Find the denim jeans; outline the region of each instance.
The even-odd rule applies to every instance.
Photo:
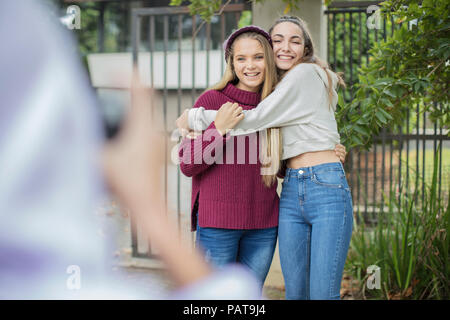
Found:
[[[280,261],[285,282],[286,294],[286,299],[316,299],[327,300],[340,298],[340,286],[353,226],[353,215],[351,194],[342,164],[338,163],[327,163],[314,166],[295,169],[288,168],[284,179],[280,201],[279,230],[279,243]]]
[[[243,230],[239,229],[203,228],[197,225],[196,246],[204,253],[205,259],[216,267],[222,267],[227,264],[238,262],[248,267],[259,281],[262,288],[271,264],[277,240],[277,227],[261,229],[253,229]]]

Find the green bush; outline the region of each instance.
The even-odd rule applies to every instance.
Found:
[[[450,299],[449,227],[450,209],[447,197],[438,198],[437,177],[439,165],[439,157],[435,157],[432,183],[426,185],[425,190],[420,190],[421,183],[417,184],[414,193],[392,194],[387,197],[385,209],[377,213],[376,226],[370,227],[365,224],[363,218],[360,214],[355,221],[355,225],[345,271],[359,280],[361,293],[364,298],[387,299]],[[370,265],[380,266],[381,288],[368,290],[366,284],[369,275],[366,271]],[[421,198],[423,191],[425,201],[421,206],[417,200]]]
[[[370,147],[373,135],[378,134],[381,128],[402,124],[407,110],[415,110],[411,107],[418,103],[422,106],[420,113],[426,112],[434,123],[439,122],[444,129],[450,125],[449,85],[450,81],[450,64],[448,63],[450,55],[450,3],[445,0],[388,0],[380,3],[380,16],[389,20],[393,19],[394,23],[400,26],[394,30],[393,34],[385,39],[374,43],[369,52],[370,57],[368,63],[358,69],[358,81],[352,88],[354,95],[353,99],[347,103],[342,98],[339,104],[341,108],[337,114],[337,119],[341,135],[341,142],[349,148],[356,146]]]

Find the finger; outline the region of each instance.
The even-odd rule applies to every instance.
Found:
[[[188,120],[188,115],[187,113],[183,113],[176,121],[176,124],[178,128],[187,129],[185,130],[190,129],[186,127]]]
[[[151,120],[151,113],[153,106],[153,102],[154,96],[153,91],[145,88],[141,82],[139,76],[138,70],[136,69],[134,70],[131,88],[131,93],[132,101],[131,99],[132,106],[129,115],[137,122],[143,124],[150,120]]]
[[[190,134],[190,131],[185,129],[186,128],[178,128],[178,130],[180,134],[183,138]]]
[[[185,120],[186,116],[186,115],[184,112],[176,121],[177,125],[181,126],[182,125],[184,120]]]
[[[230,108],[232,104],[230,102],[226,102],[226,103],[222,105],[220,109],[226,109]]]
[[[235,120],[235,124],[236,123],[240,122],[243,118],[244,120],[245,115],[244,117],[244,113],[242,113],[240,114],[235,117],[236,122]]]
[[[237,112],[242,112],[243,109],[242,108],[239,104],[235,103],[233,105],[233,110]]]
[[[242,112],[242,108],[240,107],[232,111],[232,115],[235,116],[237,116],[241,114]]]

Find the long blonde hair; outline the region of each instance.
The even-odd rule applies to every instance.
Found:
[[[220,81],[207,90],[222,90],[230,83],[237,84],[239,80],[234,70],[233,62],[234,58],[234,46],[237,40],[246,38],[257,40],[261,45],[264,51],[265,73],[264,81],[260,90],[261,100],[267,97],[274,89],[278,81],[278,79],[272,47],[267,39],[257,32],[245,32],[236,37],[231,46],[228,53],[228,57],[225,71]],[[268,128],[263,134],[261,150],[267,150],[263,154],[263,160],[260,166],[265,169],[269,168],[269,174],[262,174],[262,179],[265,186],[271,187],[276,180],[276,174],[280,167],[281,141],[280,128]]]

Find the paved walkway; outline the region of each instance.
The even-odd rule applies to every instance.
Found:
[[[120,267],[121,271],[126,275],[127,281],[129,281],[131,285],[137,288],[142,292],[148,292],[150,296],[164,296],[173,289],[173,284],[165,270],[153,268],[131,267]],[[284,290],[281,290],[279,286],[273,287],[275,286],[265,285],[264,292],[265,298],[277,300],[284,299]],[[155,292],[156,289],[159,292]]]

